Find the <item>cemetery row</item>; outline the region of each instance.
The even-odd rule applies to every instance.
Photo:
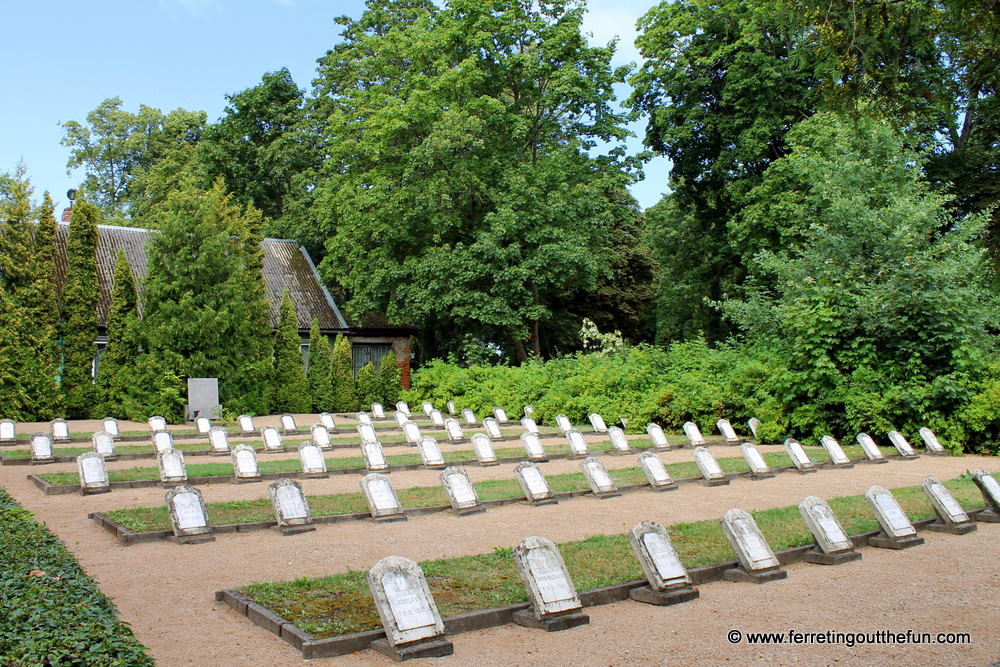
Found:
[[[307,657],[338,655],[369,647],[398,661],[411,658],[450,655],[455,651],[446,635],[511,621],[525,627],[556,631],[590,623],[558,545],[543,537],[531,535],[513,550],[512,559],[529,601],[527,605],[481,612],[477,621],[472,614],[446,628],[421,567],[414,560],[392,555],[379,561],[367,572],[367,583],[383,629],[328,639],[317,639],[235,591],[219,591],[216,596],[296,646]],[[850,537],[826,500],[808,495],[797,507],[815,543],[800,555],[805,562],[834,566],[862,559],[858,544],[890,549],[906,549],[924,542],[891,491],[875,485],[863,497],[880,528],[876,535]],[[682,603],[699,597],[691,576],[674,547],[666,527],[645,520],[628,531],[628,541],[646,579],[624,584],[629,600],[661,606]],[[722,531],[739,560],[723,566],[722,579],[760,584],[788,577],[780,562],[751,514],[733,507],[720,520]],[[1000,486],[992,475],[981,469],[971,475],[987,506],[970,516],[939,479],[928,475],[920,485],[936,516],[927,529],[959,535],[977,530],[974,521],[1000,522]],[[192,523],[198,518],[198,498],[194,496],[185,501]],[[291,502],[297,508],[301,498]]]

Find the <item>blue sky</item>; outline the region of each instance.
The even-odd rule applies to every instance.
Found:
[[[37,195],[49,189],[60,211],[67,203],[65,193],[83,179],[82,169],[66,175],[69,150],[59,143],[65,133],[59,124],[72,119],[84,123],[86,115],[108,97],[120,96],[125,109],[134,113],[141,104],[167,111],[178,108],[206,111],[212,123],[223,114],[226,96],[257,84],[264,73],[287,67],[298,85],[309,90],[318,58],[337,42],[341,28],[332,21],[337,15],[360,16],[364,9],[363,0],[89,0],[84,3],[59,0],[11,1],[5,6],[3,51],[5,80],[0,108],[0,171],[11,171],[23,160]],[[616,64],[639,61],[633,43],[635,21],[656,2],[652,0],[590,0],[586,28],[596,44],[620,37]],[[666,189],[669,161],[658,157],[646,167],[646,179],[632,188],[643,209],[654,204]],[[641,148],[640,137],[631,142],[633,153]],[[632,127],[641,138],[644,120]]]

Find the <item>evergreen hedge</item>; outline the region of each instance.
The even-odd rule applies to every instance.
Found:
[[[320,333],[318,320],[313,318],[310,334],[309,357],[307,376],[312,403],[313,412],[321,413],[332,409],[333,400],[332,369],[331,351],[328,337]]]
[[[279,324],[274,341],[274,379],[273,392],[274,396],[273,409],[275,413],[302,413],[309,412],[312,406],[312,398],[309,391],[309,386],[303,366],[304,362],[300,349],[301,343],[298,331],[296,310],[287,289],[283,293],[279,314]]]
[[[353,373],[353,361],[350,341],[344,335],[339,334],[334,344],[332,365],[333,375],[334,409],[338,412],[350,412],[357,410],[358,404],[355,380]]]
[[[97,307],[100,294],[98,284],[96,261],[98,209],[93,205],[85,201],[78,201],[74,207],[67,239],[67,270],[63,298],[63,351],[64,367],[62,377],[62,385],[66,403],[66,418],[91,418],[95,409],[98,394],[92,377],[93,361],[97,352],[95,344],[98,328]]]

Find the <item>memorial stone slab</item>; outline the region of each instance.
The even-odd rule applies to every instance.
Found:
[[[396,410],[404,413],[408,417],[412,416],[410,408],[406,402],[401,401],[396,403]]]
[[[499,465],[495,452],[489,438],[485,434],[477,433],[471,437],[471,443],[478,462],[480,466],[488,466]]]
[[[472,426],[477,424],[476,416],[472,410],[468,408],[466,408],[461,411],[462,418],[467,426]]]
[[[232,448],[230,453],[234,469],[234,483],[260,482],[261,478],[255,450],[247,444],[239,444]]]
[[[215,540],[200,490],[185,484],[180,484],[166,492],[165,498],[172,525],[175,540],[184,543],[195,543],[211,541]]]
[[[678,487],[673,481],[670,475],[666,470],[662,462],[653,452],[645,452],[638,457],[638,461],[652,489],[658,491],[674,490]]]
[[[608,429],[603,417],[599,414],[595,413],[591,413],[588,418],[595,432],[600,434],[607,433]]]
[[[523,408],[523,415],[525,416],[529,416],[529,417],[534,414],[535,411],[532,405],[525,405]]]
[[[861,559],[861,554],[854,550],[854,544],[827,503],[817,496],[808,496],[798,504],[798,510],[816,541],[819,549],[814,548],[804,554],[802,559],[808,562],[827,565],[836,565]]]
[[[888,433],[888,437],[896,449],[902,459],[908,460],[912,460],[919,458],[905,437],[900,432],[893,430]]]
[[[522,541],[513,551],[514,564],[524,584],[532,609],[515,612],[513,620],[520,625],[553,631],[566,629],[589,623],[589,618],[582,613],[582,606],[558,547],[551,541],[539,536],[531,536]]]
[[[557,502],[543,474],[538,467],[529,461],[523,461],[515,467],[515,476],[528,502],[534,505],[556,504]]]
[[[328,477],[328,473],[326,463],[322,451],[316,444],[311,441],[306,441],[298,445],[298,451],[301,467],[301,472],[300,476],[306,478],[324,478]]]
[[[504,409],[499,407],[495,407],[493,411],[493,415],[495,420],[498,424],[508,424],[509,420],[507,414]]]
[[[574,429],[568,417],[564,414],[560,414],[556,416],[556,423],[561,432],[565,434]]]
[[[314,443],[321,448],[332,448],[332,443],[328,427],[321,423],[315,423],[310,428],[311,438]]]
[[[432,410],[429,416],[432,424],[436,428],[445,428],[445,419],[440,411],[435,409],[436,410]]]
[[[503,433],[497,421],[493,418],[485,418],[483,421],[483,425],[487,433],[491,440],[503,440]]]
[[[252,416],[244,414],[238,417],[238,423],[241,435],[247,435],[256,433],[257,429],[255,428]]]
[[[68,423],[63,418],[58,418],[50,421],[50,430],[51,438],[54,443],[65,443],[70,441],[70,437],[68,429]]]
[[[416,445],[422,437],[418,425],[412,421],[407,421],[402,425],[403,431],[407,444]]]
[[[758,432],[763,423],[755,417],[748,420],[748,425],[753,435],[754,439],[759,441],[759,436]]]
[[[422,410],[426,417],[430,417],[432,412],[435,410],[432,403],[426,401],[422,403]]]
[[[260,429],[261,438],[266,452],[281,452],[285,451],[281,434],[277,428],[273,426],[265,426]]]
[[[210,445],[213,454],[218,455],[225,455],[230,453],[230,446],[228,438],[228,434],[225,428],[221,426],[215,426],[210,428],[208,433]]]
[[[784,443],[784,449],[786,453],[790,458],[795,468],[801,473],[812,473],[817,472],[815,465],[811,460],[800,443],[796,440],[792,438],[788,438]]]
[[[917,537],[915,529],[892,494],[881,486],[873,486],[865,493],[865,500],[873,512],[881,528],[881,532],[876,536],[869,539],[869,545],[880,548],[903,549],[925,543],[923,538]]]
[[[120,440],[120,432],[117,419],[111,417],[107,417],[102,420],[102,429],[110,435],[111,435],[114,440]]]
[[[1000,523],[1000,486],[994,476],[985,470],[981,469],[977,469],[972,475],[973,480],[981,492],[985,503],[986,509],[980,512],[975,515],[975,520],[979,522]]]
[[[446,408],[449,414],[453,416],[456,414],[456,409],[455,404],[453,400],[449,400],[446,404]]]
[[[278,524],[277,528],[282,534],[287,535],[315,531],[308,503],[301,486],[297,481],[289,478],[280,478],[268,486],[268,493],[273,506]]]
[[[410,420],[406,413],[398,410],[394,412],[394,417],[399,427],[402,428],[404,424]]]
[[[829,456],[831,464],[840,468],[854,468],[853,464],[849,458],[845,453],[837,440],[829,435],[824,435],[821,439],[821,443]]]
[[[582,433],[575,429],[571,429],[565,433],[570,449],[570,458],[584,458],[590,455],[589,448]]]
[[[619,497],[621,493],[615,484],[603,463],[600,459],[591,456],[581,461],[580,467],[595,497],[603,499],[606,498]]]
[[[731,424],[727,419],[721,419],[717,421],[717,427],[720,433],[723,437],[724,442],[731,445],[737,445],[740,443],[740,439]]]
[[[533,462],[544,462],[549,460],[545,452],[538,435],[533,433],[525,432],[518,436],[529,460]]]
[[[161,452],[173,448],[173,443],[172,434],[168,431],[162,430],[152,432],[152,440],[154,448],[157,452]]]
[[[296,434],[298,431],[294,418],[291,414],[285,413],[280,416],[280,422],[283,435]]]
[[[608,428],[608,435],[613,448],[611,453],[618,455],[630,454],[632,451],[627,438],[623,430],[615,425]]]
[[[416,562],[402,557],[390,556],[381,560],[370,569],[367,575],[368,584],[386,634],[385,639],[373,641],[370,647],[398,662],[408,659],[452,655],[454,651],[453,645],[445,637],[444,624],[437,609],[422,571]]]
[[[887,460],[873,439],[866,433],[860,433],[855,437],[868,460],[877,463],[886,463]]]
[[[365,424],[361,423],[357,428],[362,444],[369,443],[380,443],[380,439],[374,426],[370,424]]]
[[[85,452],[77,457],[78,474],[80,481],[80,493],[84,495],[97,494],[111,492],[110,484],[103,456],[96,452]]]
[[[0,422],[0,444],[7,445],[16,444],[16,421],[9,419],[2,419]]]
[[[382,404],[378,403],[373,403],[371,407],[371,411],[373,416],[376,420],[385,420],[386,416]]]
[[[111,434],[103,430],[93,433],[92,442],[95,452],[106,459],[112,460],[116,458],[116,450],[114,438]]]
[[[929,476],[921,482],[921,488],[931,503],[937,516],[936,520],[927,526],[928,530],[958,535],[963,535],[976,530],[977,526],[941,481],[937,477]]]
[[[629,590],[629,597],[634,600],[662,606],[675,604],[698,598],[700,593],[692,588],[690,578],[673,546],[666,528],[653,522],[643,521],[632,528],[628,534],[629,541],[643,569],[648,585]]]
[[[186,468],[182,451],[171,448],[157,452],[157,457],[161,486],[173,486],[187,481]]]
[[[453,466],[445,469],[440,475],[440,480],[449,498],[451,505],[459,516],[477,513],[485,511],[481,504],[477,493],[466,472],[461,468]]]
[[[697,447],[705,444],[705,440],[698,426],[694,423],[689,421],[685,423],[682,427],[689,442],[692,447]]]
[[[36,432],[30,437],[31,463],[46,463],[54,461],[53,446],[52,448],[53,441],[50,434],[41,432]]]
[[[436,439],[430,436],[423,436],[418,444],[423,465],[428,468],[435,469],[443,469],[446,465],[441,452],[439,444]]]
[[[449,418],[443,423],[450,442],[459,442],[466,440],[460,424],[455,418]]]
[[[211,422],[208,417],[200,416],[194,420],[196,428],[197,434],[201,436],[207,436],[211,428]]]
[[[671,447],[661,427],[655,423],[649,423],[646,428],[647,433],[654,448],[658,451],[667,451],[671,449]]]
[[[196,417],[200,414],[210,416],[216,419],[220,418],[221,408],[218,387],[218,378],[187,378],[187,399],[186,414]]]
[[[728,510],[721,520],[722,529],[740,560],[740,567],[728,570],[723,575],[726,580],[759,583],[787,578],[787,573],[780,569],[780,563],[760,531],[752,515],[740,509],[735,508]]]
[[[406,521],[406,515],[389,478],[376,472],[371,472],[361,478],[361,492],[365,494],[365,498],[368,502],[368,510],[375,521],[389,523],[396,521]]]
[[[540,432],[536,422],[531,417],[525,416],[520,421],[521,424],[525,431],[525,432],[536,435],[540,435]]]
[[[361,445],[362,452],[367,470],[375,472],[387,472],[389,467],[384,455],[381,444],[377,443],[366,443]]]
[[[701,472],[703,477],[702,484],[708,486],[728,485],[730,481],[715,459],[714,455],[706,448],[699,446],[693,450],[692,455]]]
[[[374,426],[373,422],[370,415],[366,412],[358,412],[356,418],[358,425],[366,424],[364,425]]]
[[[749,474],[750,478],[755,480],[759,479],[772,478],[774,474],[755,445],[748,442],[741,445],[741,454],[749,469]]]
[[[933,455],[945,455],[947,453],[932,430],[927,427],[923,427],[918,431],[921,438],[925,444],[926,453]]]
[[[320,423],[325,426],[329,433],[333,433],[337,432],[337,426],[333,415],[327,412],[324,412],[319,415],[320,419]]]
[[[151,433],[157,431],[163,431],[167,430],[167,424],[165,419],[161,416],[154,416],[149,418],[148,423]]]

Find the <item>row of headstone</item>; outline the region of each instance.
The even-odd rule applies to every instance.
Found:
[[[70,437],[67,420],[58,418],[51,421],[48,436],[51,443],[62,444],[70,442]],[[16,444],[16,421],[9,419],[1,419],[0,424],[0,445],[11,445]],[[117,420],[110,417],[102,419],[102,428],[100,432],[106,433],[114,440],[120,440],[120,434]]]

